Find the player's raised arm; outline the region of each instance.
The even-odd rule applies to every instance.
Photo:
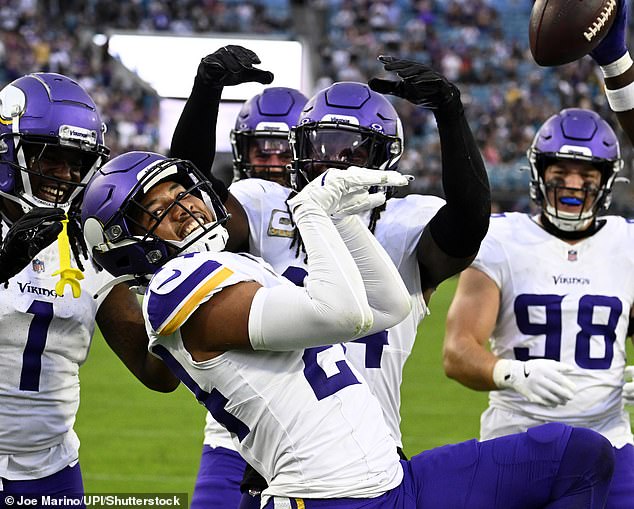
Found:
[[[229,192],[225,184],[212,174],[212,167],[215,156],[217,116],[223,87],[254,81],[265,84],[272,83],[273,73],[258,69],[252,66],[261,63],[256,54],[250,50],[236,45],[227,45],[201,59],[190,96],[187,100],[174,132],[170,149],[170,156],[192,161],[206,176],[212,182],[214,190],[218,195],[231,215],[231,220],[226,224],[230,235],[227,248],[236,251],[243,249],[248,241],[249,231],[247,218],[241,205]]]
[[[383,56],[379,58],[384,64],[386,70],[395,72],[402,79],[395,81],[374,78],[367,83],[374,91],[395,95],[422,107],[431,109],[436,118],[441,144],[443,174],[442,179],[446,202],[426,226],[419,242],[417,252],[421,275],[421,283],[427,300],[436,286],[449,277],[461,271],[471,263],[488,228],[490,212],[490,189],[483,160],[465,116],[459,90],[443,76],[424,64]]]
[[[215,154],[217,116],[223,88],[253,81],[265,84],[273,82],[273,76],[271,72],[258,69],[252,66],[261,63],[256,54],[250,50],[236,45],[227,45],[201,59],[190,95],[187,100],[172,137],[170,156],[189,160],[208,177],[213,177],[211,172]],[[223,201],[226,197],[226,190],[213,186],[216,192]]]
[[[623,0],[618,0],[616,18],[610,30],[601,42],[590,54],[600,67],[604,77],[606,96],[611,108],[615,112],[620,124],[630,140],[634,145],[634,70],[633,61],[627,47],[627,2]]]

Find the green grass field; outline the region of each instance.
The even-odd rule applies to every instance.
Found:
[[[182,386],[173,394],[154,393],[141,385],[107,347],[101,336],[96,335],[87,363],[81,369],[82,398],[76,428],[82,442],[80,456],[87,493],[113,492],[118,493],[191,493],[196,475],[202,441],[204,410]],[[405,452],[410,455],[431,447],[477,437],[479,425],[479,415],[486,405],[486,393],[475,393],[446,378],[441,366],[441,349],[446,311],[455,287],[456,279],[445,283],[432,297],[431,306],[432,313],[422,324],[414,351],[406,366],[402,391],[402,425]]]

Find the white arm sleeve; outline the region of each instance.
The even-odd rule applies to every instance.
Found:
[[[305,200],[293,212],[295,221],[301,233],[308,257],[308,275],[303,288],[286,285],[259,289],[254,296],[249,315],[249,336],[253,350],[295,350],[315,346],[328,345],[365,336],[372,325],[373,315],[366,297],[364,283],[355,262],[328,216],[310,200]]]
[[[410,312],[412,305],[410,295],[397,269],[387,253],[374,236],[362,222],[357,215],[345,217],[335,223],[337,229],[358,267],[364,283],[367,297],[373,316],[373,325],[366,334],[372,334],[386,329],[395,325],[405,319]]]

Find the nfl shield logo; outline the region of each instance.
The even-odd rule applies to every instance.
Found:
[[[573,261],[577,261],[577,251],[575,250],[568,250],[568,261],[575,262]]]
[[[44,263],[40,260],[36,258],[32,262],[32,269],[37,273],[42,273],[45,271],[45,267]]]

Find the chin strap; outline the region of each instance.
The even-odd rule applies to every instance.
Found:
[[[557,228],[553,223],[549,221],[546,215],[542,213],[539,218],[542,227],[546,231],[556,237],[565,240],[578,240],[590,237],[600,230],[607,222],[604,220],[596,219],[591,223],[589,227],[583,230],[565,231]]]
[[[130,286],[130,290],[131,290],[140,295],[143,295],[147,286],[147,281],[145,284],[141,284],[139,280],[136,276],[132,275],[123,275],[113,279],[100,288],[93,296],[94,299],[96,299],[106,291],[119,284],[124,282],[131,281],[136,281],[140,284]]]

